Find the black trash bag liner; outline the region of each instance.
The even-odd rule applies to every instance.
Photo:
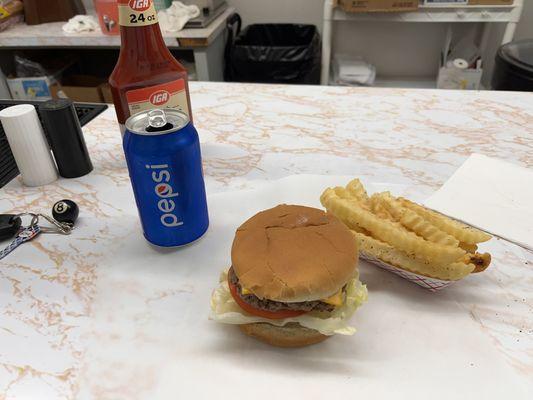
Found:
[[[321,56],[321,43],[320,36],[316,27],[312,25],[284,24],[256,24],[248,26],[233,40],[235,29],[231,22],[238,24],[236,31],[240,31],[240,16],[237,21],[235,17],[230,19],[230,36],[226,53],[226,64],[225,77],[227,81],[267,83],[279,83],[320,84]]]
[[[496,56],[494,70],[492,80],[492,88],[496,90],[519,91],[526,91],[533,92],[533,39],[527,39],[508,43],[500,47]]]

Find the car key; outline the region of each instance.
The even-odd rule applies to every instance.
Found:
[[[20,228],[22,223],[21,219],[18,215],[12,214],[0,214],[0,241],[3,240],[9,239],[15,236],[18,232]]]

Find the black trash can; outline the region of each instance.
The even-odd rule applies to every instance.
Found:
[[[496,90],[523,91],[533,91],[533,40],[527,39],[506,44],[500,47],[496,56],[494,71],[492,79],[492,87]]]
[[[229,24],[230,37],[226,49],[226,60],[225,77],[226,81],[245,82],[297,84],[320,84],[321,57],[321,43],[320,36],[316,27],[312,25],[286,24],[258,24],[250,25],[240,32],[240,17],[231,17]]]

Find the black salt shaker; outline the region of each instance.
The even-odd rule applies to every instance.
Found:
[[[75,178],[88,174],[93,168],[76,112],[72,101],[68,99],[54,99],[46,102],[39,106],[39,110],[45,131],[49,134],[52,149],[58,168],[60,176],[67,178]]]

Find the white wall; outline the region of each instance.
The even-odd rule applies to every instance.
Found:
[[[416,24],[381,22],[371,22],[361,23],[341,22],[334,25],[333,53],[355,54],[359,55],[369,62],[375,65],[380,78],[401,77],[409,78],[418,77],[430,79],[436,75],[439,65],[440,53],[444,43],[447,28],[446,24]],[[458,27],[459,31],[463,31],[465,27]]]
[[[516,33],[516,39],[527,39],[525,38],[533,39],[533,0],[524,0],[524,4],[525,3],[521,21],[518,26]]]
[[[83,4],[84,4],[87,11],[90,12],[94,10],[94,5],[93,0],[82,0]]]
[[[323,0],[227,0],[230,5],[236,8],[243,19],[243,24],[275,22],[288,22],[313,24],[319,26],[321,30],[323,9]]]

